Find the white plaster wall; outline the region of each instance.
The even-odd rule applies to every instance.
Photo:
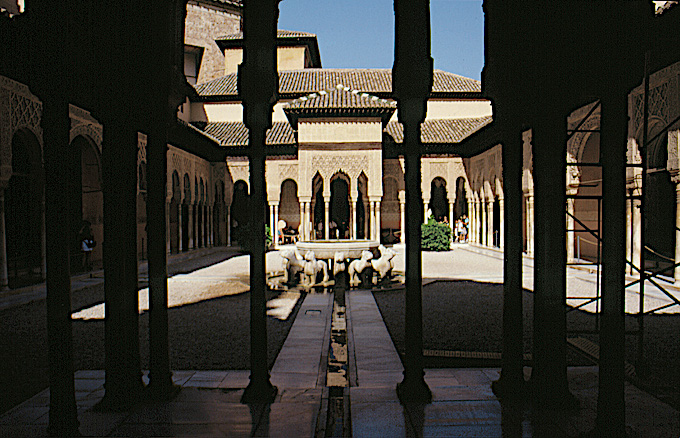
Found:
[[[243,108],[241,104],[237,103],[208,103],[204,105],[204,111],[208,122],[239,122],[243,121]]]
[[[238,65],[242,62],[243,56],[243,49],[239,48],[224,49],[225,69],[224,74],[226,75],[238,72]]]
[[[277,54],[277,67],[279,71],[288,70],[305,69],[305,46],[302,47],[278,47]]]
[[[492,106],[490,101],[484,100],[429,100],[427,106],[427,110],[426,119],[445,119],[472,118],[489,116],[493,115]],[[398,111],[395,112],[390,120],[394,122],[398,121]]]
[[[377,119],[373,121],[318,121],[308,122],[300,121],[298,125],[298,141],[300,144],[319,143],[382,143],[382,126],[380,120]]]
[[[178,115],[184,120],[212,122],[243,122],[243,107],[240,102],[208,103],[195,102],[191,104],[191,108],[185,119],[179,112]],[[272,121],[277,122],[288,121],[283,109],[285,107],[286,101],[275,104],[272,116]]]

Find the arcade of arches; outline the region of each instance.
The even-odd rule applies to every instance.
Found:
[[[404,241],[404,192],[403,159],[383,159],[379,143],[333,151],[310,144],[301,146],[297,156],[267,159],[268,219],[278,243],[299,239],[378,239],[387,244]],[[2,139],[2,156],[11,166],[0,166],[4,259],[0,271],[2,287],[16,288],[45,279],[44,216],[44,184],[40,122],[40,103],[26,86],[3,77],[3,85],[21,105],[25,115],[9,117],[11,136]],[[231,158],[225,163],[212,163],[171,144],[168,150],[168,253],[173,253],[217,245],[231,245],[238,226],[248,222],[249,200],[248,160]],[[471,158],[429,156],[422,159],[422,187],[424,209],[438,219],[452,224],[463,214],[470,218],[469,241],[474,244],[503,247],[504,202],[500,145]],[[676,232],[678,177],[680,171],[678,131],[671,129],[668,134],[659,136],[648,151],[644,230],[640,214],[641,173],[638,168],[628,170],[628,211],[627,254],[633,265],[639,263],[644,232],[646,267],[663,269],[677,263],[679,258]],[[84,269],[78,238],[84,223],[89,224],[95,242],[103,243],[101,152],[102,126],[84,110],[71,106],[72,121],[67,215],[71,237],[72,271]],[[599,161],[599,133],[578,133],[569,139],[567,187],[568,259],[595,262],[598,257],[597,235],[600,229],[601,168],[581,164]],[[533,253],[533,186],[530,130],[524,133],[523,211],[524,251]],[[138,256],[143,259],[146,254],[145,183],[146,137],[140,133],[138,145]],[[652,95],[662,103],[651,105],[650,138],[680,111],[659,91]],[[582,128],[595,132],[599,126],[599,110],[589,105],[573,112],[568,121],[573,127],[590,113]],[[638,113],[629,126],[629,163],[640,162],[641,124]],[[663,89],[680,67],[677,63],[652,75],[652,90]],[[90,259],[94,266],[101,266],[102,245],[95,246]],[[630,94],[631,106],[640,99],[640,87]],[[678,270],[668,276],[680,277]]]

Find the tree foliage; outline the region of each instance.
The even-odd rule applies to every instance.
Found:
[[[427,224],[421,224],[422,242],[422,251],[446,251],[450,250],[451,234],[451,230],[448,224],[438,222],[431,216],[428,220]]]

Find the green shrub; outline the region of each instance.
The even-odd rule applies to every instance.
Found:
[[[449,225],[435,221],[433,217],[430,217],[427,224],[421,224],[422,240],[422,250],[427,251],[446,251],[450,250],[451,234],[451,230]]]
[[[249,224],[243,224],[238,227],[235,231],[234,236],[239,245],[244,251],[251,252],[253,248],[255,232],[255,228]],[[269,225],[265,225],[265,248],[269,248],[273,241],[272,236],[271,229]]]

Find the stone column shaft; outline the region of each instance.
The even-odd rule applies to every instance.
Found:
[[[279,242],[279,227],[278,223],[279,219],[279,209],[278,211],[279,206],[276,202],[273,207],[274,209],[274,219],[273,223],[272,230],[273,235],[275,244],[278,245],[279,243],[283,243],[284,242]]]
[[[364,238],[366,239],[370,239],[369,227],[370,219],[370,212],[369,205],[368,201],[363,201],[364,211],[364,221],[363,225],[364,233]]]
[[[480,204],[480,209],[481,213],[480,217],[481,221],[481,244],[489,247],[488,240],[488,234],[489,234],[488,230],[487,209],[487,204],[484,199]]]
[[[277,240],[277,236],[275,232],[276,225],[274,222],[274,207],[273,203],[270,202],[268,205],[270,230],[272,234],[274,244],[278,243]]]
[[[520,130],[512,125],[506,131],[507,140],[502,146],[502,163],[504,186],[504,198],[500,207],[501,212],[503,236],[504,257],[503,276],[503,343],[501,376],[499,380],[493,383],[492,387],[495,393],[501,397],[512,397],[519,399],[523,397],[524,382],[523,363],[523,322],[522,253],[522,215],[516,213],[521,211],[523,199],[521,183],[522,171],[522,136]],[[507,210],[504,204],[507,198]]]
[[[41,279],[46,280],[47,258],[46,251],[47,253],[46,244],[47,239],[46,234],[47,227],[46,224],[46,218],[45,214],[46,208],[46,201],[44,195],[41,201],[41,213],[40,215],[41,223],[40,227],[41,231],[41,256],[42,254],[41,263]]]
[[[231,206],[227,204],[226,208],[227,224],[227,246],[230,247],[232,246],[232,227],[231,210]]]
[[[602,203],[602,295],[601,302],[599,383],[596,425],[598,429],[612,436],[624,436],[626,432],[625,421],[625,282],[625,231],[625,206],[626,162],[628,119],[628,92],[614,86],[607,89],[601,99],[602,112],[601,125],[600,158],[602,165]]]
[[[375,240],[375,226],[376,228],[375,221],[375,203],[374,201],[370,201],[370,238],[371,240]]]
[[[676,183],[676,220],[675,227],[676,225],[675,240],[675,258],[674,263],[676,264],[680,263],[680,183]],[[676,283],[680,283],[680,266],[676,266],[674,273],[674,279]]]
[[[405,207],[405,203],[400,201],[400,226],[401,232],[400,239],[400,243],[405,243],[406,239],[406,228]]]
[[[534,254],[535,250],[534,249],[535,236],[534,229],[534,196],[532,192],[526,197],[527,207],[527,215],[526,219],[527,223],[527,254]]]
[[[330,198],[324,197],[324,232],[325,240],[329,240],[330,236],[330,217],[329,210]]]
[[[379,243],[381,239],[381,202],[377,200],[375,208],[375,215],[376,219],[375,224],[376,232],[376,236],[375,241],[376,239]]]
[[[166,254],[170,254],[171,252],[171,228],[170,224],[171,204],[166,199],[165,207],[166,215]]]
[[[43,222],[47,227],[45,253],[48,267],[46,284],[47,331],[48,347],[50,396],[49,415],[49,432],[51,436],[67,436],[78,433],[78,425],[73,368],[73,351],[71,309],[71,287],[68,236],[68,221],[64,221],[62,215],[66,208],[66,199],[63,195],[66,191],[68,175],[66,170],[69,156],[69,128],[70,124],[68,102],[64,96],[47,96],[43,101],[42,122],[44,145],[45,179],[45,196],[47,200],[44,212],[48,220]]]
[[[505,201],[502,196],[499,200],[499,246],[501,249],[504,248],[505,232],[504,226],[505,218]]]
[[[566,259],[568,263],[575,261],[575,246],[574,242],[579,234],[572,231],[575,227],[575,221],[573,217],[575,210],[575,199],[568,197],[567,200],[567,213],[566,220],[567,232],[566,236],[567,240],[566,245]]]
[[[308,229],[307,221],[306,216],[307,218],[306,209],[306,202],[302,201],[300,201],[300,225],[301,225],[299,229],[300,231],[300,237],[299,235],[300,240],[308,240],[307,233],[307,227]]]
[[[452,239],[455,239],[455,224],[456,220],[454,218],[454,203],[456,202],[449,202],[449,227],[450,225]]]
[[[357,239],[357,226],[358,228],[357,220],[357,216],[358,200],[356,199],[352,199],[352,216],[351,235],[351,239]]]
[[[536,243],[534,265],[534,363],[531,380],[534,387],[537,402],[547,405],[562,405],[573,399],[568,389],[566,371],[566,230],[565,212],[566,208],[566,117],[555,110],[546,110],[537,120],[533,130],[533,145],[535,196],[535,231]]]
[[[167,254],[165,250],[166,224],[167,213],[165,209],[167,174],[167,148],[169,111],[167,107],[168,95],[159,90],[158,94],[154,93],[156,100],[153,107],[155,114],[152,120],[147,146],[147,198],[146,209],[147,221],[151,226],[147,227],[148,249],[149,301],[149,333],[150,359],[149,386],[153,394],[159,398],[165,399],[172,393],[174,388],[170,364],[168,318]],[[165,34],[164,29],[158,29],[159,23],[154,23],[155,33]],[[159,72],[160,81],[165,76]],[[160,22],[167,22],[168,18],[166,13],[165,19]],[[153,9],[164,10],[166,8],[159,7]]]
[[[4,202],[4,196],[5,190],[3,187],[0,191],[0,290],[8,290],[8,268],[7,263],[6,240],[5,215]]]

